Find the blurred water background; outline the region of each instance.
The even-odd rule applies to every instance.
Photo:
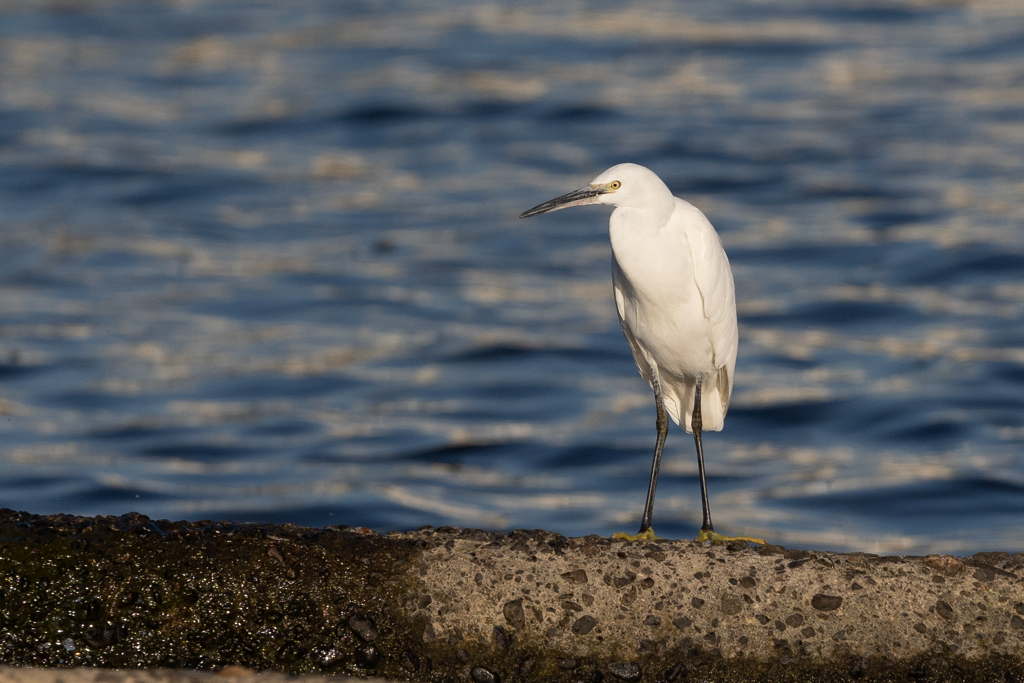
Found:
[[[734,400],[724,431],[705,437],[716,526],[796,546],[903,553],[1020,550],[1024,539],[1024,3],[977,0],[769,0],[468,3],[453,0],[239,1],[3,0],[0,11],[0,505],[38,513],[117,514],[135,510],[156,518],[364,525],[382,532],[429,524],[500,529],[545,527],[569,535],[635,530],[642,507],[654,438],[654,407],[618,328],[611,296],[606,209],[591,207],[518,222],[518,212],[574,188],[622,160],[647,165],[708,214],[723,238],[736,274],[741,339]],[[692,439],[673,426],[659,490],[654,527],[665,537],[693,537],[701,520]]]

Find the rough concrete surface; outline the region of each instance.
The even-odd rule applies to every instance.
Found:
[[[1023,557],[998,553],[965,561],[947,556],[905,558],[746,547],[706,547],[685,541],[626,543],[597,538],[561,539],[539,543],[532,536],[496,540],[453,538],[422,553],[420,591],[432,599],[419,611],[429,618],[426,639],[461,637],[487,641],[496,627],[545,642],[550,649],[576,658],[611,652],[622,659],[634,659],[648,652],[662,652],[685,639],[725,657],[790,658],[797,656],[831,657],[841,655],[904,657],[946,648],[966,657],[1019,653],[1024,646]]]
[[[365,530],[203,522],[155,522],[138,514],[116,518],[45,517],[0,510],[0,663],[20,666],[191,669],[216,670],[233,664],[259,671],[386,676],[390,679],[493,683],[503,681],[889,681],[1024,681],[1024,554],[984,553],[969,557],[885,557],[735,545],[712,547],[685,541],[629,542],[598,537],[570,538],[541,530],[500,533],[444,528],[381,536]]]

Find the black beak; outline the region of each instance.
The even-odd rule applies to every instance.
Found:
[[[587,186],[543,203],[519,214],[519,218],[526,218],[553,211],[574,206],[596,203],[598,197],[608,191],[603,187]]]

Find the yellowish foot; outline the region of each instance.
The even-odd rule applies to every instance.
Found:
[[[623,532],[619,532],[612,534],[612,538],[621,539],[632,541],[650,540],[654,540],[658,539],[653,529],[654,528],[648,528],[648,530],[644,532],[632,535]]]
[[[697,542],[709,542],[713,545],[722,545],[738,541],[742,541],[766,546],[766,542],[762,539],[738,536],[736,537],[730,537],[711,531],[710,532],[702,529],[694,540]]]

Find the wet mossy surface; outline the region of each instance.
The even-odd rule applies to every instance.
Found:
[[[498,534],[445,528],[384,537],[344,527],[313,529],[282,525],[154,521],[140,515],[88,518],[61,515],[41,516],[0,509],[0,663],[14,666],[215,669],[235,663],[259,671],[386,676],[392,679],[497,683],[517,681],[588,682],[785,681],[1002,681],[1024,683],[1024,653],[966,658],[935,640],[930,651],[903,657],[824,656],[780,639],[771,656],[723,656],[707,633],[633,643],[608,641],[584,654],[561,649],[552,630],[530,628],[535,611],[497,600],[474,633],[442,627],[456,600],[487,598],[487,570],[501,548],[521,554],[525,567],[541,565],[546,558],[579,558],[582,567],[558,575],[576,592],[600,575],[593,565],[582,566],[606,551],[619,558],[632,547],[600,539],[570,539],[545,531]],[[427,583],[439,552],[445,564],[465,561],[467,589],[447,584],[448,593]],[[559,628],[578,638],[596,637],[609,612],[581,621],[574,611]],[[654,562],[671,561],[673,552],[695,554],[683,542],[635,548]],[[721,617],[739,619],[731,602],[720,600]],[[720,568],[723,559],[701,549],[701,556]],[[668,623],[648,616],[644,629],[656,629]],[[1019,583],[1014,573],[997,568],[1004,580]],[[728,554],[752,559],[744,549]],[[987,576],[970,580],[994,586]],[[814,609],[826,613],[833,606],[820,604]],[[460,556],[460,543],[474,548]],[[494,577],[508,585],[511,575]]]
[[[380,653],[395,650],[408,636],[408,624],[398,622],[389,608],[409,587],[407,560],[415,544],[387,541],[376,535],[341,529],[309,529],[286,525],[153,521],[141,515],[87,518],[62,515],[39,516],[0,510],[0,663],[51,667],[87,665],[114,668],[218,668],[230,664],[289,672],[355,673],[395,667]]]

